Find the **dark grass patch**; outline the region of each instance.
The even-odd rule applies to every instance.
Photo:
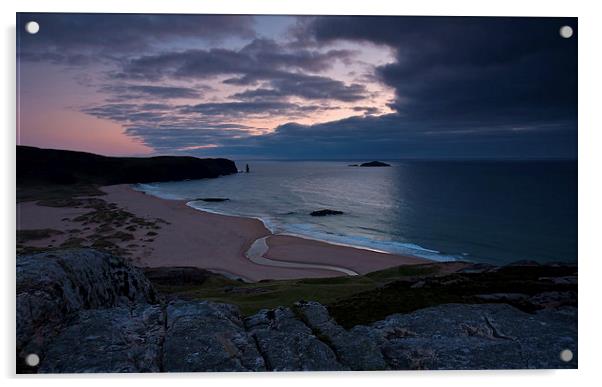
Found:
[[[113,239],[118,240],[123,242],[128,241],[134,240],[135,239],[133,234],[127,233],[122,231],[118,231],[114,233],[105,237],[102,238],[105,239]]]
[[[59,230],[55,230],[50,228],[42,228],[40,229],[17,230],[17,244],[23,244],[29,242],[43,239],[50,238],[54,236],[63,234],[63,232]]]
[[[95,232],[100,234],[109,233],[115,231],[115,228],[108,224],[103,224],[101,225],[95,229]]]
[[[18,244],[21,244],[36,240],[40,240],[52,237],[53,236],[63,234],[63,232],[59,230],[53,229],[20,229],[22,230],[17,230],[16,235],[16,240]]]
[[[62,243],[61,243],[60,247],[63,248],[78,248],[85,247],[86,241],[87,243],[86,239],[77,237],[70,237]]]
[[[348,283],[337,278],[331,278],[327,280],[316,281],[308,280],[295,280],[263,281],[255,283],[246,283],[224,277],[218,274],[208,272],[207,276],[202,283],[193,283],[175,278],[171,278],[171,283],[159,282],[152,277],[148,278],[155,284],[159,291],[170,298],[199,299],[235,304],[240,307],[242,313],[246,316],[255,313],[261,309],[282,306],[291,306],[299,300],[312,300],[320,302],[329,302],[344,296],[373,288],[376,284],[371,280],[361,279]]]
[[[107,194],[100,190],[98,185],[88,184],[73,184],[65,185],[41,183],[38,184],[32,183],[30,184],[17,184],[16,196],[17,202],[34,201],[45,201],[53,206],[62,201],[74,200],[73,198],[80,196],[101,196]]]
[[[100,238],[93,241],[90,247],[103,251],[105,251],[115,255],[129,255],[130,253],[125,250],[121,248],[115,243],[108,239],[104,238]]]
[[[294,303],[303,300],[320,302],[328,307],[332,317],[346,329],[359,324],[369,324],[395,313],[408,313],[422,308],[448,303],[470,303],[505,302],[527,312],[534,312],[535,306],[527,301],[515,300],[490,301],[477,296],[485,294],[502,293],[520,293],[529,296],[546,292],[576,292],[576,285],[556,284],[547,278],[575,275],[575,267],[504,267],[490,272],[442,274],[441,270],[446,264],[435,263],[431,264],[409,265],[392,268],[360,276],[289,280],[267,280],[251,283],[236,281],[214,273],[203,271],[202,280],[189,280],[183,273],[172,272],[170,276],[161,278],[161,272],[169,268],[155,268],[155,277],[149,277],[161,293],[168,298],[199,299],[233,304],[238,306],[245,317],[263,309],[269,309],[281,306],[293,307]]]
[[[33,254],[41,252],[47,251],[50,250],[46,247],[43,247],[43,248],[24,245],[20,244],[16,244],[16,252],[18,255],[23,254]]]
[[[379,281],[385,281],[389,280],[398,279],[401,277],[405,277],[422,276],[434,274],[440,270],[439,265],[433,264],[422,264],[418,265],[407,265],[395,267],[366,274],[366,277]]]
[[[46,199],[37,201],[36,204],[40,206],[53,207],[79,207],[83,205],[85,201],[78,199],[73,198],[62,198]]]
[[[543,278],[547,277],[570,276],[575,274],[575,267],[560,267],[539,266],[535,267],[504,267],[494,271],[479,273],[455,273],[443,276],[425,277],[419,280],[411,280],[403,279],[391,282],[381,287],[353,295],[333,302],[328,305],[332,317],[343,327],[350,328],[359,324],[368,324],[383,319],[387,316],[396,313],[409,313],[422,308],[448,303],[484,303],[497,302],[477,297],[483,294],[502,294],[517,293],[529,296],[545,292],[577,292],[577,285],[565,284],[555,284]],[[513,300],[504,299],[499,301],[512,305],[526,312],[534,312],[538,307],[523,299]]]
[[[114,210],[107,208],[101,208],[81,215],[74,218],[73,220],[77,222],[82,222],[86,224],[94,223],[112,225],[118,227],[122,225],[127,221],[135,216],[127,211],[116,209],[118,210]]]
[[[80,228],[69,230],[70,234],[94,230],[93,234],[83,238],[77,238],[72,235],[59,247],[66,248],[91,247],[118,255],[131,255],[129,249],[118,247],[117,242],[124,242],[133,241],[136,237],[131,233],[141,228],[149,230],[147,234],[150,238],[159,234],[155,231],[160,230],[162,224],[169,224],[164,219],[146,219],[120,208],[114,203],[110,203],[98,197],[74,197],[78,195],[92,195],[96,191],[87,186],[76,185],[72,187],[60,186],[51,186],[46,190],[38,190],[36,195],[30,195],[38,200],[37,204],[54,207],[86,208],[91,210],[71,219],[64,217],[63,221],[76,222],[82,224]],[[17,233],[18,253],[36,250],[26,246],[26,242],[33,239],[42,239],[52,235],[49,231],[39,230],[22,233]],[[54,249],[54,245],[48,245],[45,250]],[[145,241],[153,241],[152,238]]]

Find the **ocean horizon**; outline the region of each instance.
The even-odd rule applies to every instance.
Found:
[[[248,163],[252,171],[213,179],[180,181],[136,185],[137,189],[160,198],[186,200],[191,208],[215,213],[261,219],[274,234],[284,234],[390,253],[417,256],[439,261],[459,260],[495,264],[504,264],[521,260],[531,260],[541,262],[576,262],[577,256],[577,161],[570,160],[386,160],[392,167],[370,168],[352,167],[358,160],[317,161],[313,160],[236,160],[237,167],[242,172]],[[322,208],[343,211],[341,215],[318,217],[309,214]],[[204,202],[202,198],[228,198],[222,202]]]

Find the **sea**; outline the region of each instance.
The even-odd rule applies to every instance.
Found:
[[[544,262],[577,262],[577,161],[387,161],[391,167],[357,167],[358,160],[334,161],[254,161],[238,160],[237,167],[242,171],[249,165],[250,171],[212,179],[140,184],[135,188],[160,198],[186,200],[190,207],[200,210],[261,219],[272,232],[298,236],[340,244],[399,254],[409,254],[439,261],[459,260],[501,265],[521,260]],[[322,209],[342,211],[341,215],[319,217],[311,216],[311,212]],[[222,202],[203,202],[198,198],[229,198]]]

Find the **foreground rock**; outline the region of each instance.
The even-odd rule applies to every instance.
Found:
[[[460,304],[449,304],[424,309],[408,314],[391,316],[370,326],[356,326],[350,332],[372,338],[379,346],[389,366],[394,369],[513,369],[536,368],[577,368],[576,356],[569,362],[563,362],[560,358],[561,351],[568,349],[577,354],[577,309],[572,307],[566,307],[556,311],[544,310],[535,314],[528,314],[508,305],[500,304],[465,305]]]
[[[311,329],[295,316],[289,308],[278,308],[273,310],[264,310],[246,319],[244,323],[257,342],[259,350],[264,356],[267,367],[274,371],[333,371],[346,369],[337,360],[335,353],[327,344],[321,341],[313,334]]]
[[[394,314],[368,325],[357,325],[347,330],[332,318],[329,309],[316,302],[298,302],[292,308],[278,307],[243,318],[236,306],[205,301],[162,300],[139,269],[130,266],[121,259],[104,253],[83,249],[23,256],[17,257],[17,336],[18,372],[36,371],[49,373],[106,372],[276,371],[418,369],[577,368],[577,325],[576,308],[563,301],[568,296],[559,292],[538,293],[537,300],[544,308],[534,313],[527,313],[507,304],[445,304],[404,314]],[[525,302],[525,295],[518,293],[491,293],[480,296],[495,302]],[[26,368],[22,360],[29,353],[39,354],[41,361],[37,369]],[[567,348],[576,356],[569,362],[563,362],[558,355]],[[204,278],[205,273],[197,273],[189,279],[196,282]],[[188,272],[183,268],[175,268],[176,272]],[[574,279],[568,277],[562,281],[572,283]],[[149,275],[159,275],[150,269]]]
[[[313,216],[321,217],[322,216],[339,215],[344,214],[344,212],[336,210],[326,209],[322,209],[324,210],[319,210],[311,212],[310,215]]]
[[[162,346],[165,334],[164,323],[165,316],[159,306],[140,305],[132,308],[122,306],[106,309],[84,310],[50,343],[41,363],[39,373],[60,373],[161,372]]]
[[[52,252],[21,256],[17,258],[16,273],[17,282],[16,286],[17,298],[16,303],[17,351],[23,356],[29,353],[43,354],[47,342],[62,328],[67,320],[82,310],[126,306],[133,304],[158,303],[158,297],[152,285],[141,272],[128,264],[122,259],[93,250],[77,249],[58,252]]]
[[[388,368],[381,352],[375,341],[364,335],[347,331],[337,324],[330,316],[326,307],[316,302],[300,302],[295,305],[301,315],[302,320],[320,337],[331,346],[340,362],[345,366],[352,370],[382,370]]]
[[[163,363],[167,372],[225,371],[266,371],[263,357],[259,354],[253,338],[245,329],[237,308],[231,305],[206,302],[173,302],[168,305],[166,312],[167,317],[166,332],[163,355]]]

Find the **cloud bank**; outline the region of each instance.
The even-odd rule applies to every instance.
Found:
[[[577,32],[577,19],[565,18],[394,17],[291,17],[287,33],[268,36],[270,17],[243,16],[19,14],[20,25],[33,17],[41,22],[43,34],[38,37],[19,34],[18,56],[21,62],[63,66],[76,74],[94,69],[92,85],[99,101],[79,107],[83,113],[122,124],[126,134],[152,147],[157,153],[185,153],[236,157],[297,158],[576,158],[577,122],[577,37],[562,39],[557,32],[561,25],[570,25]]]

